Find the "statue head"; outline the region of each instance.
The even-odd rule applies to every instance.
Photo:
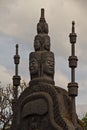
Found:
[[[46,34],[42,35],[37,35],[35,36],[34,45],[35,51],[42,51],[47,50],[45,51],[50,51],[50,37]]]
[[[30,61],[29,70],[30,68],[30,73],[33,74],[37,73],[38,71],[38,61],[34,58],[33,57]]]
[[[53,76],[54,74],[54,54],[51,52],[47,53],[49,52],[43,54],[43,73],[47,74],[49,77],[50,75]]]
[[[48,51],[50,51],[50,37],[48,35],[44,37],[44,49]]]
[[[29,63],[29,67],[31,79],[38,77],[39,77],[40,69],[39,65],[40,67],[40,61],[39,63],[40,57],[41,56],[37,53],[32,52],[30,55]]]

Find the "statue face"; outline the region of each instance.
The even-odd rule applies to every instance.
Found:
[[[40,43],[39,39],[36,39],[34,43],[34,45],[35,51],[39,51],[40,49]]]
[[[34,58],[30,60],[30,66],[29,67],[31,75],[32,74],[36,74],[38,71],[39,66],[38,65],[38,61]]]
[[[54,74],[54,58],[50,56],[48,56],[45,60],[44,65],[43,63],[43,67],[44,69],[42,70],[48,74]]]
[[[49,51],[50,49],[50,40],[51,39],[47,38],[46,37],[45,41],[44,45],[45,43],[44,48]]]

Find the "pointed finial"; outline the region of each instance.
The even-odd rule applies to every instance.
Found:
[[[14,58],[15,70],[15,75],[13,77],[13,86],[19,86],[20,85],[20,81],[21,77],[19,76],[18,75],[18,65],[20,61],[20,57],[18,53],[18,44],[16,44],[15,48],[16,46],[16,55],[15,53]],[[17,90],[16,89],[16,91],[17,91]],[[17,96],[17,95],[16,94],[16,96]]]
[[[44,8],[42,8],[41,11],[41,18],[44,18]]]
[[[15,64],[19,64],[20,56],[18,54],[18,44],[16,44],[16,55],[14,57],[14,62]]]
[[[37,33],[40,34],[48,34],[48,23],[47,25],[44,15],[44,11],[45,13],[44,8],[41,8],[41,14],[39,22],[37,25]]]
[[[16,45],[16,55],[18,55],[18,47],[19,47],[17,43]]]
[[[16,48],[18,48],[18,44],[16,44]]]
[[[72,31],[69,36],[70,38],[70,43],[73,43],[71,44],[76,43],[76,38],[77,36],[75,32],[75,23],[76,22],[72,21]]]
[[[44,8],[41,8],[41,14],[40,21],[38,22],[43,22],[43,23],[47,21],[45,21],[44,12]]]
[[[75,26],[74,28],[75,24],[75,21],[72,21],[72,33],[75,33]]]

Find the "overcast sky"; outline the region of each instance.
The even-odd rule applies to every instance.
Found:
[[[28,84],[29,80],[29,73],[28,68],[29,60],[28,62],[29,56],[30,51],[34,51],[33,46],[34,41],[34,37],[37,33],[36,30],[36,26],[39,20],[40,16],[40,12],[41,8],[45,8],[45,16],[46,20],[49,25],[49,34],[51,38],[51,51],[53,51],[55,55],[55,61],[56,59],[55,66],[55,81],[56,85],[64,88],[67,89],[67,85],[70,80],[70,69],[68,66],[68,58],[70,54],[70,45],[68,36],[71,31],[71,26],[72,20],[75,20],[76,25],[76,32],[78,36],[77,38],[76,49],[76,56],[77,54],[79,60],[77,69],[76,70],[76,82],[78,82],[79,86],[79,94],[77,98],[77,110],[79,115],[81,115],[86,112],[87,106],[87,53],[87,5],[87,1],[85,0],[0,0],[0,80],[4,86],[5,85],[8,84],[12,82],[12,77],[14,74],[14,69],[13,56],[15,53],[15,44],[19,43],[19,52],[21,59],[20,58],[19,73],[23,79],[21,80],[25,80]]]

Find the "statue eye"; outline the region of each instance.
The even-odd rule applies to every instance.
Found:
[[[50,63],[50,61],[47,62]]]

